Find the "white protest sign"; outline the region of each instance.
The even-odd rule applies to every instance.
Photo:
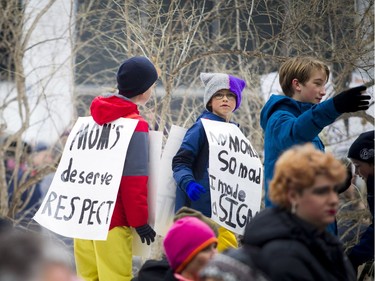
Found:
[[[124,162],[130,140],[139,120],[121,118],[113,122],[100,126],[96,124],[92,117],[80,117],[77,121],[68,137],[61,159],[50,187],[40,208],[34,218],[38,223],[52,231],[67,237],[95,240],[106,240],[107,235],[113,211],[122,174]]]
[[[159,131],[149,131],[149,167],[148,190],[148,220],[148,224],[153,228],[155,224],[156,208],[158,185],[160,174],[160,164],[162,149],[162,145],[163,133]],[[151,247],[145,243],[142,243],[140,238],[134,228],[132,229],[133,237],[133,248],[132,254],[135,256],[145,257],[149,257],[151,252]]]
[[[176,192],[176,184],[173,177],[172,164],[173,157],[175,156],[181,145],[187,129],[178,126],[172,125],[166,144],[164,148],[160,164],[161,170],[159,167],[159,178],[157,198],[156,213],[155,230],[160,236],[165,236],[173,222]]]
[[[148,191],[148,215],[149,217],[148,222],[152,227],[155,224],[156,210],[158,183],[159,179],[162,174],[160,171],[162,166],[160,165],[162,150],[163,132],[159,131],[149,131],[149,168]]]
[[[253,148],[249,140],[245,137],[237,126],[230,123],[201,119],[205,129],[209,145],[209,174],[212,214],[211,218],[220,225],[238,234],[243,234],[246,225],[253,216],[260,210],[262,190],[263,172],[262,164],[257,153]]]

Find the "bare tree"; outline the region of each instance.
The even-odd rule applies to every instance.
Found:
[[[312,55],[325,60],[331,66],[333,86],[330,90],[330,96],[348,87],[353,71],[358,70],[367,80],[372,77],[373,67],[372,51],[373,45],[373,2],[361,1],[362,8],[356,6],[356,1],[262,1],[126,1],[122,3],[109,1],[95,5],[90,1],[83,1],[79,8],[79,14],[86,16],[78,20],[78,38],[83,39],[85,58],[79,58],[79,69],[85,70],[90,65],[97,68],[98,72],[81,79],[82,83],[106,84],[115,86],[115,73],[117,65],[127,57],[138,54],[146,55],[154,60],[161,70],[160,80],[163,86],[158,88],[150,113],[155,119],[155,126],[161,130],[167,130],[170,124],[189,126],[203,108],[199,98],[203,90],[199,80],[199,72],[210,71],[233,73],[244,78],[248,85],[245,95],[245,101],[235,118],[258,149],[262,151],[262,135],[259,125],[259,112],[264,102],[260,90],[260,75],[277,70],[280,63],[288,57],[296,55]],[[367,122],[373,122],[373,116],[363,113],[356,113]],[[103,46],[102,51],[86,42],[95,42],[95,46]],[[102,53],[101,61],[95,55]]]
[[[0,163],[0,215],[15,218],[16,214],[25,209],[30,199],[30,195],[25,197],[25,193],[32,194],[35,188],[35,184],[45,175],[54,170],[54,167],[46,165],[35,171],[30,159],[31,146],[23,141],[24,134],[31,126],[36,125],[31,123],[31,117],[34,111],[42,104],[40,101],[50,94],[44,91],[38,92],[39,95],[32,102],[29,94],[27,94],[27,85],[26,81],[30,72],[26,71],[24,61],[26,53],[37,47],[37,45],[30,45],[33,33],[39,21],[48,11],[54,4],[56,0],[45,1],[45,5],[38,10],[34,18],[26,17],[25,6],[21,1],[11,0],[13,1],[1,1],[1,12],[0,23],[2,32],[1,33],[0,48],[2,52],[0,72],[0,80],[3,81],[2,88],[0,109],[0,136],[1,140],[0,153],[1,162]],[[9,113],[9,108],[12,108],[12,114],[17,117],[19,125],[12,128],[13,130],[11,134],[8,133],[9,125],[6,117]],[[6,165],[10,160],[13,164],[11,169]],[[56,40],[56,38],[50,38],[50,40]],[[51,78],[54,73],[50,73]],[[11,191],[11,196],[7,193]]]
[[[235,0],[229,1],[179,1],[143,1],[107,2],[96,6],[100,11],[93,12],[91,1],[83,1],[78,14],[92,14],[96,20],[79,20],[78,37],[86,41],[85,33],[89,33],[98,46],[109,46],[104,48],[105,58],[101,61],[111,67],[98,67],[99,73],[82,80],[82,84],[86,83],[103,84],[115,86],[115,74],[117,65],[127,57],[141,54],[152,58],[161,70],[160,78],[162,85],[158,87],[152,104],[142,109],[152,122],[154,128],[165,131],[167,136],[170,124],[174,124],[189,127],[203,109],[202,98],[203,88],[199,78],[199,72],[225,72],[243,77],[247,83],[243,103],[238,111],[234,114],[234,118],[259,152],[263,151],[263,133],[259,124],[260,111],[264,103],[264,97],[261,91],[261,78],[264,74],[277,71],[280,63],[289,57],[297,55],[315,56],[327,62],[331,70],[331,85],[328,89],[328,98],[348,87],[354,71],[364,81],[373,81],[374,60],[372,51],[374,47],[374,2],[369,0],[359,1],[348,0],[340,1],[307,1],[303,0],[271,1],[260,0],[256,1]],[[327,145],[348,141],[355,134],[347,121],[354,117],[369,125],[374,124],[374,117],[371,111],[342,115],[339,122],[331,126],[322,134]],[[88,57],[78,61],[82,69],[92,62],[99,66],[99,61],[96,57],[99,50],[87,44],[85,54],[92,54],[93,60]],[[337,125],[344,121],[347,129],[343,130]],[[110,79],[95,80],[99,76]],[[102,35],[94,36],[100,31]]]
[[[259,125],[260,111],[265,101],[261,88],[261,77],[265,74],[277,71],[281,63],[289,57],[299,55],[315,56],[324,60],[329,64],[332,73],[331,86],[328,90],[328,96],[333,96],[348,87],[354,72],[364,81],[373,81],[374,63],[374,2],[370,0],[335,0],[327,1],[311,0],[211,0],[193,1],[175,0],[167,1],[153,0],[147,1],[139,0],[113,1],[77,0],[74,27],[76,37],[74,42],[75,100],[78,115],[87,115],[90,102],[93,97],[106,91],[115,91],[116,83],[115,76],[118,65],[126,58],[136,55],[144,55],[152,59],[160,70],[160,81],[152,100],[147,107],[141,108],[142,114],[148,118],[153,128],[164,131],[166,138],[171,124],[189,127],[203,109],[203,87],[199,79],[199,72],[225,72],[244,78],[247,84],[241,107],[234,115],[234,120],[239,124],[258,152],[263,151],[263,133]],[[13,81],[23,123],[22,128],[13,137],[19,141],[28,125],[29,106],[25,94],[25,75],[22,64],[28,32],[22,36],[23,8],[17,0],[1,2],[3,7],[0,22],[3,30],[0,48],[8,53],[8,59],[1,58],[3,81]],[[345,132],[334,123],[323,135],[328,145],[349,140],[353,135],[350,120],[354,117],[369,125],[374,124],[374,116],[370,111],[342,115],[340,122],[344,122],[346,128]],[[4,215],[9,214],[4,167],[0,162],[0,212]],[[1,158],[11,141],[9,139],[0,150]],[[48,9],[48,4],[40,13]],[[0,135],[5,132],[1,127]],[[2,109],[8,105],[4,102]]]

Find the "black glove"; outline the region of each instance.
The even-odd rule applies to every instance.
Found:
[[[135,228],[137,232],[141,239],[142,243],[148,242],[147,243],[147,245],[150,245],[154,241],[156,234],[156,233],[148,224],[144,224],[146,225],[140,226]]]
[[[334,97],[333,98],[333,102],[336,109],[339,113],[354,112],[362,110],[367,110],[369,107],[369,101],[372,97],[370,95],[362,94],[361,92],[366,90],[368,88],[367,87],[363,85],[353,88],[351,88],[342,92]]]

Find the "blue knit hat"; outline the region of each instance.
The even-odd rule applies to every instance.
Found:
[[[133,57],[123,62],[119,68],[117,74],[117,87],[119,91],[119,94],[129,98],[136,96],[145,92],[154,84],[158,77],[157,71],[155,67],[152,63],[147,57]]]
[[[242,92],[246,85],[245,81],[241,79],[231,75],[220,73],[200,73],[200,77],[205,87],[204,103],[206,108],[208,103],[214,94],[218,91],[224,89],[228,89],[236,95],[236,106],[234,111],[240,106],[242,98]]]

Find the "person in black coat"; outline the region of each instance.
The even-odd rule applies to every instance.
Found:
[[[349,281],[356,280],[355,273],[345,253],[339,240],[325,230],[326,226],[334,221],[339,204],[338,191],[346,177],[346,167],[329,153],[324,153],[318,150],[311,144],[306,144],[302,146],[296,146],[283,153],[276,163],[274,177],[270,184],[270,198],[277,207],[264,209],[253,218],[246,228],[243,240],[244,244],[258,248],[258,256],[255,261],[257,266],[272,280],[305,281],[321,280],[328,281]]]
[[[348,157],[352,162],[355,168],[355,173],[361,177],[366,182],[367,192],[367,201],[370,212],[372,216],[372,219],[370,224],[361,236],[359,241],[350,251],[348,255],[353,266],[356,271],[361,264],[374,260],[374,130],[372,130],[361,134],[351,145],[348,152]]]
[[[151,259],[146,261],[142,266],[138,273],[138,276],[134,277],[131,281],[177,281],[177,280],[174,276],[173,271],[170,266],[165,256],[163,256],[161,260],[155,260]]]

